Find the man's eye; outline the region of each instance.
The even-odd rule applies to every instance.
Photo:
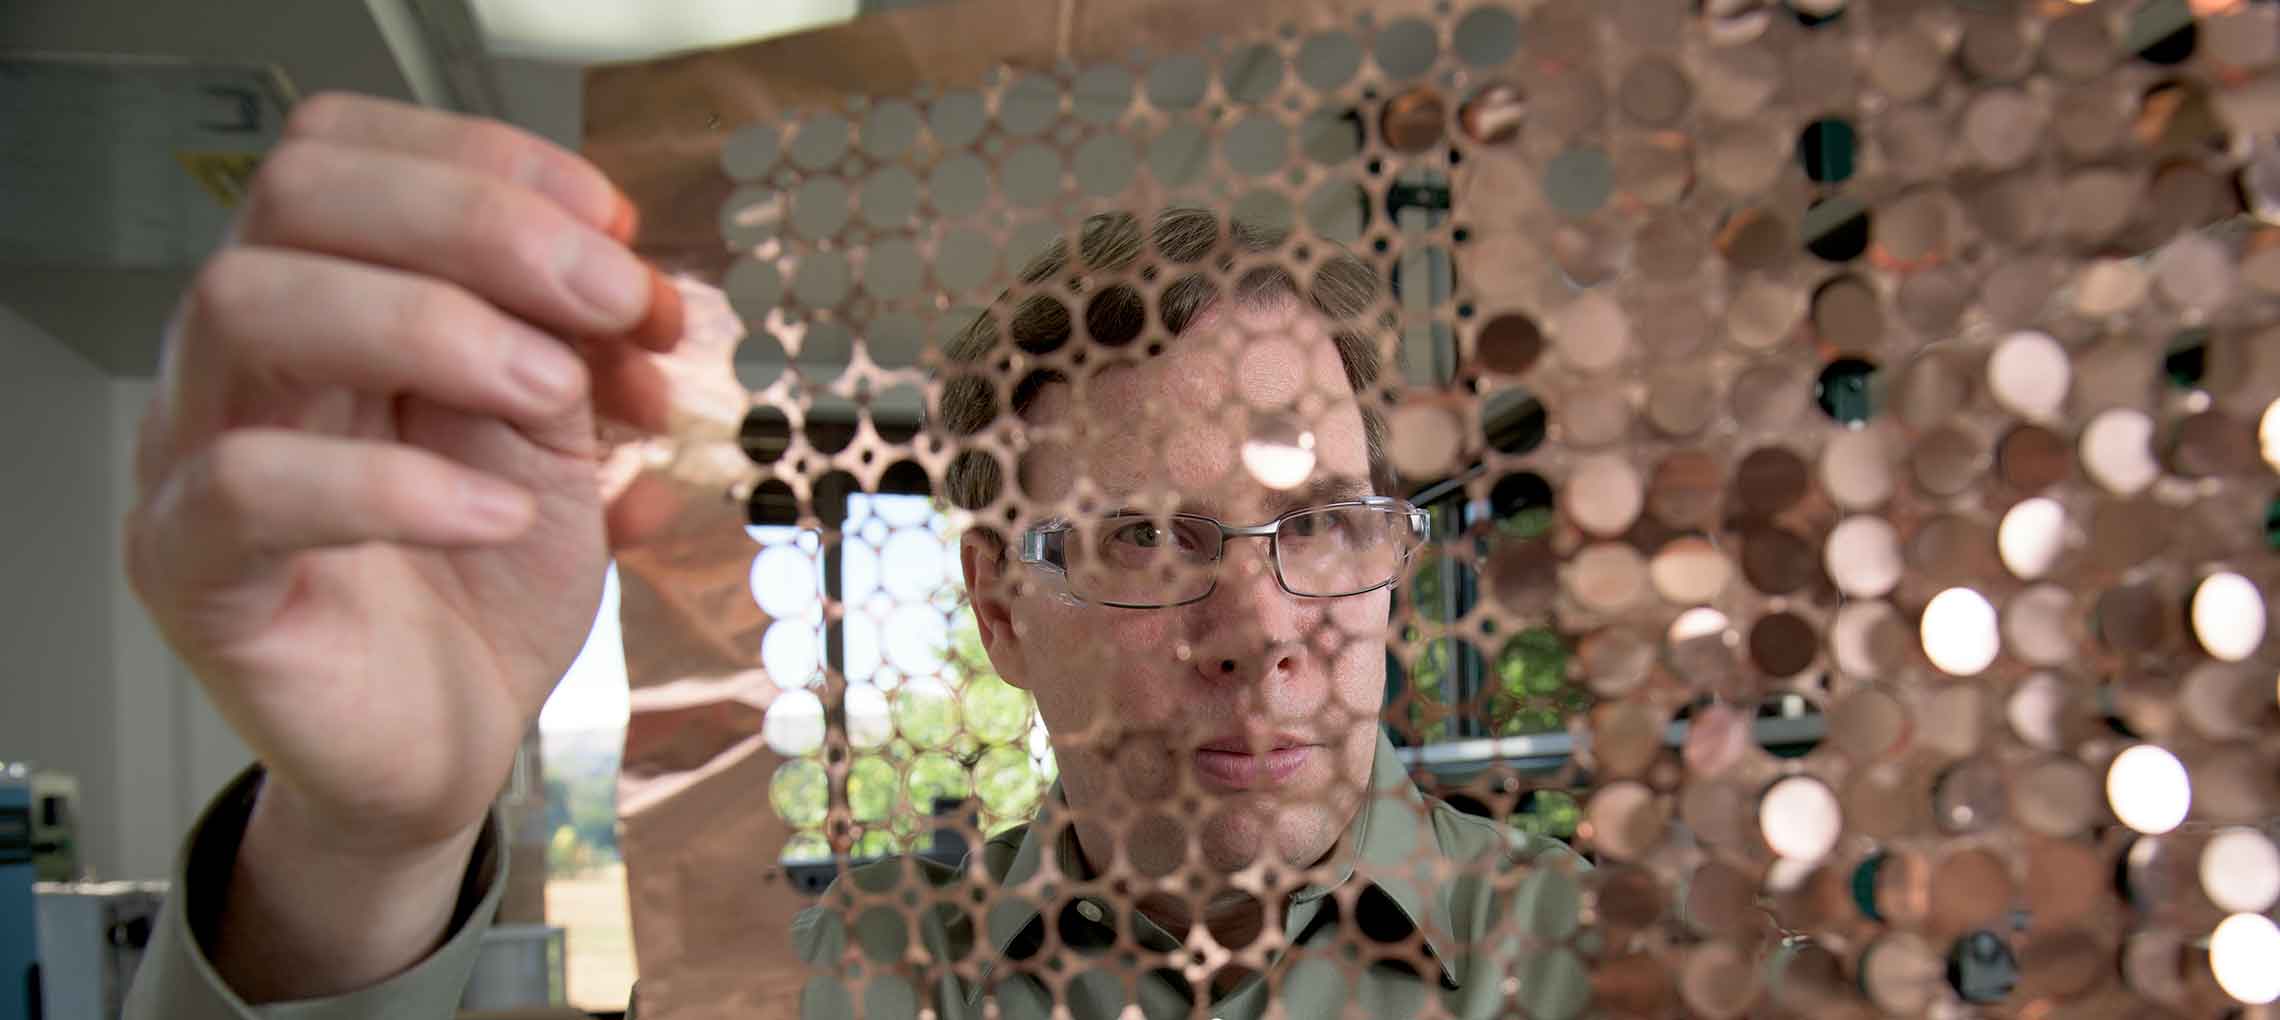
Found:
[[[1167,531],[1151,521],[1141,521],[1114,527],[1109,534],[1110,541],[1147,548],[1153,548],[1162,545],[1167,535]]]

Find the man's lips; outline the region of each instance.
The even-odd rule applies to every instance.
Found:
[[[1230,789],[1279,786],[1289,781],[1310,762],[1318,748],[1309,745],[1279,747],[1261,754],[1207,747],[1196,750],[1192,756],[1195,772],[1205,785]]]

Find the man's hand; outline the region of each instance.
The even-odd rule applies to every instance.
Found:
[[[138,437],[136,502],[123,533],[130,580],[167,639],[269,771],[240,855],[214,957],[233,986],[252,1000],[326,994],[381,980],[433,949],[481,823],[527,728],[581,646],[597,609],[609,547],[597,481],[596,413],[655,428],[664,400],[641,348],[668,350],[679,336],[679,293],[628,251],[634,210],[604,176],[581,158],[507,126],[358,97],[324,96],[301,103],[258,175],[233,239],[205,264],[169,326],[157,395]]]

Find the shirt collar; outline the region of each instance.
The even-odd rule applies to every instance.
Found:
[[[1412,780],[1381,727],[1372,767],[1370,789],[1335,851],[1337,881],[1303,888],[1294,895],[1301,899],[1325,896],[1358,874],[1398,908],[1401,919],[1416,931],[1441,968],[1442,981],[1451,988],[1458,985],[1447,946],[1449,905],[1434,891],[1446,883],[1433,882],[1432,858],[1442,856],[1425,797]],[[1043,923],[1042,905],[1057,896],[1057,878],[1082,881],[1091,877],[1066,816],[1066,798],[1057,778],[1044,799],[1038,815],[1025,829],[988,908],[984,928],[993,952],[983,961],[974,995],[978,998],[996,965],[1029,928]],[[1054,868],[1048,874],[1044,860],[1049,845],[1054,855]],[[1357,907],[1371,901],[1357,897]]]

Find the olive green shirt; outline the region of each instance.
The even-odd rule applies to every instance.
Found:
[[[1272,914],[1288,947],[1268,967],[1212,997],[1164,966],[1180,944],[1146,916],[1120,911],[1088,875],[1064,819],[1057,783],[1037,821],[1002,833],[983,846],[975,888],[993,890],[970,911],[941,896],[968,888],[968,871],[910,857],[866,864],[839,880],[793,923],[794,945],[812,971],[800,1004],[803,1017],[914,1017],[930,1006],[941,1020],[981,1020],[993,1002],[1001,1020],[1052,1017],[1057,997],[1075,1020],[1115,1017],[1134,1002],[1145,1017],[1258,1018],[1279,998],[1288,1016],[1404,1016],[1421,1012],[1429,995],[1458,1018],[1503,1016],[1523,1010],[1539,1020],[1559,1020],[1579,1013],[1589,993],[1581,956],[1562,945],[1577,929],[1579,859],[1556,841],[1538,840],[1422,796],[1381,734],[1372,775],[1373,790],[1339,844],[1334,883],[1304,887]],[[452,1016],[504,887],[505,861],[496,816],[477,845],[445,943],[405,972],[366,989],[323,999],[249,1006],[222,982],[204,953],[260,778],[251,768],[217,796],[185,841],[168,898],[127,1003],[125,1020],[405,1020]],[[912,883],[889,909],[855,895]],[[1068,950],[1061,961],[1042,959],[1048,923]],[[1431,966],[1406,966],[1419,942]],[[1383,959],[1367,959],[1372,942],[1391,945]]]
[[[909,857],[864,865],[841,879],[794,922],[794,946],[816,970],[804,990],[801,1013],[805,1018],[905,1018],[931,1007],[942,1020],[982,1020],[992,999],[1002,1020],[1046,1020],[1061,1005],[1074,1020],[1118,1018],[1134,1003],[1146,1018],[1191,1017],[1255,1020],[1278,998],[1287,1017],[1403,1017],[1423,1013],[1429,995],[1459,1019],[1526,1014],[1539,1020],[1561,1020],[1578,1015],[1590,994],[1582,957],[1564,944],[1577,929],[1581,859],[1557,841],[1538,839],[1423,797],[1381,732],[1371,779],[1372,788],[1333,856],[1335,881],[1301,888],[1269,916],[1288,949],[1217,997],[1173,969],[1185,956],[1180,942],[1143,914],[1122,908],[1091,876],[1066,822],[1058,783],[1038,819],[987,841],[978,864],[987,881],[970,884],[967,870]],[[1057,961],[1040,951],[1055,935],[1064,949]],[[990,892],[969,910],[970,889]],[[1409,966],[1420,943],[1427,965]]]

